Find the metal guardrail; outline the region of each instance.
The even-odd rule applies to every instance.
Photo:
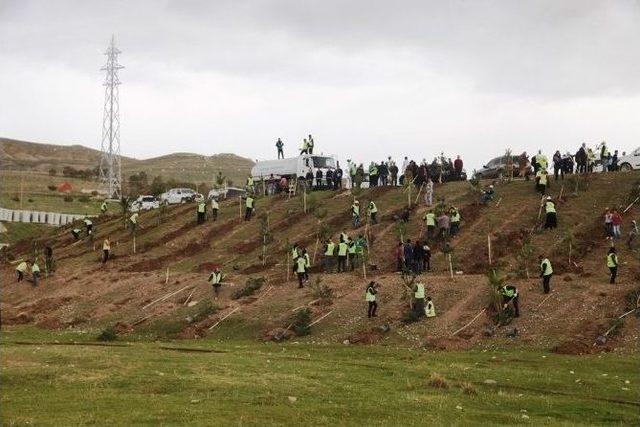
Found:
[[[86,215],[74,214],[68,214],[52,212],[48,212],[24,210],[16,210],[0,208],[0,221],[30,223],[42,224],[54,226],[59,226],[68,224],[74,221],[83,219]]]

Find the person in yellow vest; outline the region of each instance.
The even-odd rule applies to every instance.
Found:
[[[540,169],[545,171],[546,173],[548,166],[548,160],[546,156],[539,150],[537,155],[536,156],[536,161],[538,164]]]
[[[308,145],[307,143],[308,150],[308,154],[313,154],[314,145],[314,141],[312,136],[311,133],[308,137]]]
[[[451,237],[455,237],[458,232],[460,225],[461,217],[459,211],[456,207],[452,206],[449,211],[450,221],[450,235]]]
[[[414,313],[417,317],[421,317],[425,315],[425,288],[423,283],[419,282],[413,286],[414,297],[413,308]]]
[[[351,209],[353,220],[353,227],[355,228],[359,227],[360,223],[360,209],[359,202],[358,200],[354,200],[353,205],[352,203]]]
[[[435,307],[431,297],[427,297],[426,299],[425,314],[427,318],[434,317],[436,316]]]
[[[24,274],[26,273],[28,266],[27,262],[25,261],[21,261],[16,268],[17,278],[17,282],[21,282],[24,278]]]
[[[325,273],[332,272],[334,264],[334,260],[335,244],[330,237],[325,243],[325,248],[323,260],[323,269]]]
[[[547,187],[548,183],[548,178],[547,171],[544,169],[540,169],[536,174],[535,178],[537,191],[541,193],[541,194],[545,194],[546,192]]]
[[[307,273],[306,260],[303,256],[299,256],[296,260],[295,264],[294,265],[294,270],[296,273],[298,278],[299,284],[298,288],[303,288],[303,284],[305,280],[305,277]]]
[[[201,224],[205,222],[206,208],[206,204],[204,200],[204,199],[198,203],[197,208],[197,224]]]
[[[509,303],[512,303],[514,308],[514,313],[515,317],[519,317],[519,300],[517,288],[515,286],[506,284],[498,289],[503,298],[503,309],[507,307]]]
[[[133,234],[134,234],[138,227],[138,216],[139,216],[138,212],[134,212],[129,219],[129,225]]]
[[[378,306],[376,301],[377,287],[376,283],[372,280],[366,288],[365,296],[365,300],[368,304],[367,316],[368,318],[377,317],[376,312]]]
[[[557,216],[556,211],[555,204],[549,195],[543,203],[545,211],[545,220],[544,229],[553,229],[557,227]]]
[[[249,221],[255,209],[255,207],[254,198],[249,194],[248,193],[246,197],[245,208],[246,206],[245,212],[245,216],[244,221]]]
[[[433,238],[435,234],[436,218],[435,214],[433,210],[429,210],[423,217],[424,222],[425,221],[427,229],[427,238]]]
[[[305,282],[309,280],[309,273],[311,265],[310,256],[307,251],[305,247],[302,250],[302,257],[304,258],[305,262],[305,277],[304,275]]]
[[[349,267],[351,271],[353,271],[355,267],[356,262],[357,250],[357,244],[355,239],[349,239],[348,244],[347,242],[348,247],[347,254],[347,264]]]
[[[111,250],[109,237],[108,236],[104,239],[103,244],[103,252],[102,263],[105,264],[109,258],[110,254],[110,248]]]
[[[82,230],[78,228],[74,228],[71,232],[72,235],[76,241],[80,239],[80,234]]]
[[[341,236],[340,242],[338,245],[337,273],[346,271],[346,264],[348,249],[348,244]]]
[[[219,267],[215,266],[213,271],[210,275],[208,279],[208,281],[212,286],[215,297],[217,298],[219,294],[219,290],[221,286],[224,276]]]
[[[91,220],[85,215],[83,221],[85,224],[86,228],[87,236],[91,236],[93,229],[93,224]]]
[[[377,224],[377,214],[378,210],[376,205],[372,199],[368,204],[368,208],[367,208],[370,219],[372,224]]]
[[[219,209],[219,205],[215,197],[211,199],[212,219],[215,222],[217,219]]]
[[[40,275],[40,269],[37,263],[37,260],[36,260],[32,262],[31,269],[31,274],[32,278],[33,286],[37,286],[39,281]]]
[[[614,284],[617,276],[617,272],[619,263],[615,247],[609,247],[608,253],[606,258],[607,262],[607,266],[610,271],[610,284]]]
[[[294,243],[291,250],[291,255],[293,263],[295,263],[300,255],[300,249],[297,243]]]
[[[101,209],[101,214],[105,215],[108,209],[108,206],[106,201],[105,199],[101,205],[100,211]]]
[[[306,138],[305,139],[304,137],[302,146],[300,149],[300,155],[309,153],[308,152],[309,146],[309,144]]]
[[[548,294],[550,291],[550,281],[553,273],[553,269],[551,263],[548,258],[541,255],[539,257],[540,265],[540,269],[541,273],[540,276],[542,279],[543,289],[545,294]]]

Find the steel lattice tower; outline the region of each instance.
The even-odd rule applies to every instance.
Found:
[[[106,193],[109,198],[119,199],[122,195],[121,186],[120,130],[119,107],[119,86],[121,83],[118,76],[119,69],[125,68],[118,63],[118,55],[122,52],[115,47],[115,37],[112,36],[110,44],[105,54],[107,57],[107,63],[101,70],[106,72],[106,76],[104,84],[105,88],[104,109],[102,132],[101,151],[102,152],[99,172],[102,190]]]

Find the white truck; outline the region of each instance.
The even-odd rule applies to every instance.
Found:
[[[297,157],[275,160],[258,161],[253,167],[251,171],[251,175],[255,182],[268,179],[273,175],[274,178],[278,179],[284,176],[289,180],[293,179],[304,178],[309,170],[312,172],[315,180],[315,174],[318,169],[322,170],[323,178],[326,177],[327,170],[335,171],[337,163],[335,157],[328,155],[310,155],[304,154]]]
[[[636,170],[640,169],[640,147],[638,147],[629,154],[624,154],[618,158],[618,164],[621,171],[627,171]]]

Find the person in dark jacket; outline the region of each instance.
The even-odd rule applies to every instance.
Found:
[[[463,168],[463,162],[459,155],[458,155],[453,163],[454,171],[456,180],[460,180]]]
[[[316,180],[316,188],[318,189],[322,189],[322,184],[323,174],[321,169],[317,169],[315,176]]]
[[[558,176],[560,173],[561,179],[564,179],[564,175],[563,162],[562,156],[559,150],[554,153],[552,161],[553,161],[554,175],[554,180],[556,181],[558,180]]]
[[[576,172],[579,173],[586,173],[587,171],[587,153],[585,148],[587,144],[583,143],[579,150],[576,152],[575,156],[575,160],[577,165],[577,169]]]
[[[414,271],[417,275],[424,271],[424,247],[420,240],[417,240],[414,246],[413,251],[414,267]]]
[[[409,271],[413,270],[414,266],[413,247],[412,242],[411,244],[411,239],[408,239],[404,246],[404,256],[405,268],[408,272]]]

